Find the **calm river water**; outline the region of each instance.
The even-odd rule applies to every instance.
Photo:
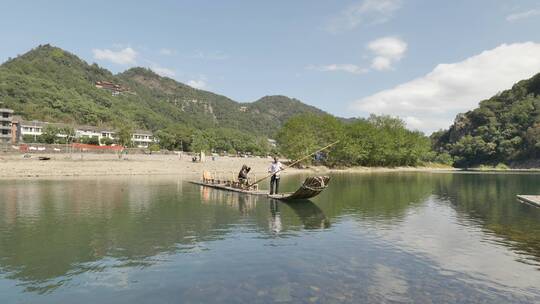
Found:
[[[519,193],[540,194],[540,175],[521,174],[393,173],[389,174],[352,174],[334,175],[330,187],[313,201],[287,204],[272,202],[263,197],[246,196],[201,188],[176,177],[127,177],[48,180],[0,180],[0,303],[353,303],[540,303],[540,209],[518,203],[514,196]],[[282,190],[294,190],[302,180],[302,176],[284,176]]]

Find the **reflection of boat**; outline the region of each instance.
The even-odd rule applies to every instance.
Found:
[[[318,206],[311,202],[312,201],[300,201],[293,204],[287,204],[287,206],[291,208],[300,219],[304,225],[304,229],[322,229],[329,228],[331,224],[329,220]]]
[[[228,206],[236,208],[243,214],[247,214],[256,207],[256,203],[259,198],[258,196],[251,196],[239,195],[236,193],[220,191],[209,187],[200,187],[201,198],[201,202],[205,204],[224,204]]]
[[[517,198],[519,202],[525,203],[536,207],[540,207],[540,196],[538,195],[517,195]]]
[[[287,193],[270,195],[268,191],[262,191],[254,189],[246,189],[234,182],[216,180],[212,179],[205,179],[202,181],[191,181],[191,183],[207,187],[223,190],[230,191],[252,195],[263,195],[273,199],[288,201],[289,200],[304,200],[315,197],[327,188],[330,178],[327,176],[317,176],[315,177],[308,177],[300,187],[299,189],[291,193]]]

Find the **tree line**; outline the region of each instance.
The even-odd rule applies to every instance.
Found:
[[[438,154],[432,151],[430,139],[418,131],[412,131],[407,129],[403,120],[385,115],[381,116],[373,115],[366,119],[356,119],[351,122],[346,122],[329,115],[318,115],[306,114],[294,117],[287,121],[278,133],[277,138],[281,152],[286,156],[293,159],[297,159],[328,144],[339,140],[339,143],[317,158],[325,164],[332,166],[416,166],[426,162],[450,163],[451,159],[445,154]]]
[[[330,143],[340,141],[335,146],[311,159],[306,160],[305,165],[315,161],[332,167],[361,166],[416,166],[429,162],[452,164],[452,158],[446,153],[438,153],[432,150],[430,139],[420,132],[408,130],[403,120],[393,117],[372,115],[368,118],[363,118],[346,121],[327,114],[302,114],[289,118],[276,134],[277,147],[273,147],[266,137],[253,135],[239,130],[225,128],[200,130],[185,125],[177,124],[155,132],[157,144],[150,148],[156,150],[162,149],[169,150],[229,154],[245,154],[265,156],[270,155],[281,155],[291,159],[298,159]],[[127,124],[118,129],[116,139],[101,139],[107,142],[100,142],[98,138],[76,138],[72,127],[59,128],[50,125],[45,127],[43,133],[40,137],[40,142],[49,143],[67,143],[76,141],[89,144],[116,144],[131,147],[131,126]]]
[[[234,129],[222,128],[212,128],[204,130],[197,129],[182,125],[174,125],[158,131],[155,134],[161,148],[169,150],[177,150],[198,152],[202,151],[207,152],[225,153],[234,155],[238,153],[264,156],[276,152],[270,144],[265,136],[258,136]]]

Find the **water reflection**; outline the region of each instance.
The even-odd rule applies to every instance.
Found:
[[[271,216],[269,225],[269,229],[275,234],[279,234],[280,233],[282,229],[281,216],[280,212],[278,208],[278,204],[276,201],[272,200],[271,202],[270,200],[270,208]]]
[[[331,225],[329,220],[321,209],[315,204],[308,200],[303,201],[298,201],[286,204],[287,206],[293,210],[296,215],[300,218],[303,224],[305,229],[323,229],[330,228]]]
[[[243,195],[238,193],[226,191],[219,190],[207,187],[200,187],[201,202],[205,204],[224,205],[237,209],[243,215],[248,215],[255,209],[257,202],[260,197],[253,195]]]
[[[414,302],[480,302],[499,303],[540,301],[540,273],[537,269],[540,261],[540,209],[516,203],[515,193],[539,193],[540,175],[495,175],[403,173],[397,174],[335,175],[329,188],[313,201],[283,203],[256,196],[249,196],[191,185],[178,178],[115,178],[26,181],[5,181],[0,184],[0,302],[67,302],[75,296],[83,303],[100,302],[134,303],[155,302],[207,302],[211,301],[256,303],[281,302],[343,302],[347,303]],[[295,189],[303,176],[284,178],[281,185],[285,191]]]
[[[204,249],[204,243],[222,239],[235,230],[245,216],[252,215],[256,220],[252,221],[257,231],[273,234],[313,226],[313,218],[325,219],[322,211],[311,206],[312,213],[298,212],[298,207],[292,214],[287,206],[279,206],[263,198],[264,204],[257,209],[257,202],[262,198],[194,186],[185,191],[183,181],[136,179],[126,180],[79,180],[57,181],[9,181],[0,187],[0,267],[6,278],[20,281],[26,291],[48,293],[68,283],[70,279],[86,272],[100,272],[110,267],[147,267],[156,263],[155,256],[165,253],[186,252],[197,252]],[[285,209],[283,224],[278,208]]]
[[[474,222],[487,233],[485,240],[497,242],[502,241],[506,247],[510,247],[519,253],[525,253],[529,255],[528,261],[540,266],[540,208],[517,203],[516,194],[540,194],[540,175],[522,174],[462,174],[458,175],[446,175],[443,182],[437,182],[434,193],[439,195],[440,199],[446,199],[457,213],[460,220],[465,221],[462,225],[470,225]],[[490,235],[498,237],[491,239]]]
[[[420,207],[431,194],[433,187],[431,177],[419,174],[407,174],[398,173],[394,174],[362,174],[358,175],[342,174],[332,177],[332,185],[323,194],[320,205],[329,217],[353,216],[361,220],[373,221],[382,226],[387,225],[392,226],[397,224],[412,210]]]

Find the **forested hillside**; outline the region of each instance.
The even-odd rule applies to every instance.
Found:
[[[540,73],[530,79],[521,81],[516,84],[509,90],[504,91],[489,99],[482,101],[477,109],[458,115],[454,123],[448,130],[436,132],[432,136],[433,145],[437,151],[450,153],[455,159],[455,165],[462,167],[468,167],[482,164],[493,165],[504,163],[508,165],[517,164],[540,158]]]
[[[251,152],[257,154],[265,154],[271,151],[267,138],[277,136],[283,152],[288,157],[295,158],[320,146],[339,139],[341,141],[326,160],[329,165],[351,165],[384,166],[413,165],[433,158],[429,148],[429,140],[421,133],[407,130],[402,120],[384,116],[373,116],[368,119],[342,119],[331,116],[316,108],[285,96],[266,96],[252,103],[240,103],[218,94],[193,88],[169,78],[160,76],[148,69],[137,67],[116,75],[95,64],[90,65],[69,52],[49,45],[44,45],[16,58],[9,60],[0,66],[0,101],[27,119],[116,127],[122,130],[140,128],[153,130],[162,148],[201,151]],[[119,89],[111,92],[111,86]]]
[[[130,124],[134,127],[152,130],[185,128],[199,130],[222,128],[235,130],[255,135],[272,136],[284,121],[292,115],[300,113],[323,113],[320,110],[284,96],[276,96],[266,97],[254,103],[243,104],[234,101],[224,96],[193,88],[166,77],[162,77],[145,68],[132,68],[116,76],[95,64],[90,65],[69,52],[49,45],[42,45],[21,56],[9,60],[0,66],[0,101],[28,119],[109,126]],[[129,88],[129,92],[113,96],[110,91],[95,88],[96,81],[106,81]]]

